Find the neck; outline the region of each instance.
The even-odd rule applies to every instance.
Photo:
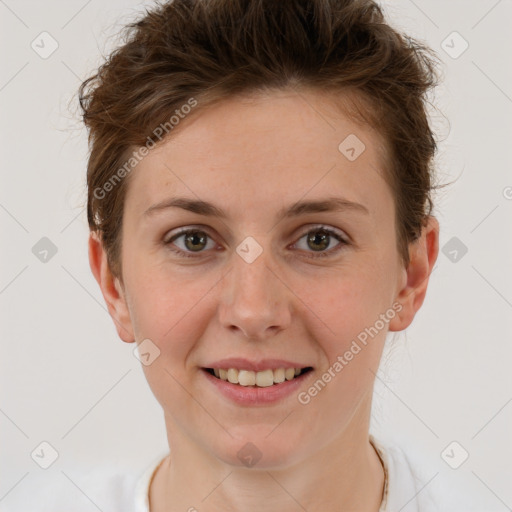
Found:
[[[167,418],[171,452],[155,474],[150,491],[151,512],[174,512],[180,511],[223,512],[227,510],[243,510],[247,512],[260,512],[263,504],[268,512],[283,512],[305,510],[309,512],[342,511],[378,512],[382,500],[384,485],[384,473],[380,459],[369,441],[368,421],[361,422],[355,415],[349,425],[340,434],[309,457],[294,464],[273,469],[239,468],[225,463],[200,447],[178,428],[170,428],[172,422]]]

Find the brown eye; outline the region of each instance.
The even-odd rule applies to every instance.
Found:
[[[299,248],[310,254],[306,255],[309,257],[317,257],[330,256],[336,253],[346,245],[350,245],[348,241],[335,231],[331,229],[323,227],[320,227],[315,229],[311,229],[302,236],[299,240],[306,239],[306,249]],[[331,243],[335,238],[339,243],[334,248],[327,250],[328,248],[333,247]],[[311,252],[318,253],[311,255]]]
[[[306,253],[308,257],[317,257],[332,256],[345,246],[350,245],[350,243],[334,230],[324,227],[320,227],[315,229],[311,229],[305,233],[299,240],[306,239],[306,248],[297,247],[302,251]],[[184,229],[163,242],[172,252],[184,257],[200,257],[202,253],[206,253],[208,249],[213,249],[215,244],[209,235],[204,231],[197,229]],[[332,241],[336,239],[339,243],[332,248]],[[208,248],[208,241],[212,243]],[[294,245],[301,245],[298,242]]]
[[[207,236],[204,232],[198,231],[194,231],[186,233],[184,239],[186,248],[195,252],[199,251],[205,247],[207,240]]]
[[[307,242],[309,247],[315,251],[319,251],[324,250],[329,246],[330,236],[325,230],[319,230],[308,233],[308,237]]]
[[[193,257],[195,256],[189,253],[198,253],[205,252],[210,238],[208,234],[203,231],[196,229],[190,229],[186,230],[183,230],[170,238],[164,242],[172,251],[186,257]],[[215,245],[211,239],[212,245],[213,247]],[[177,241],[181,241],[181,245],[177,243]]]

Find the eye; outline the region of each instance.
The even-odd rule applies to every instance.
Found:
[[[180,231],[164,241],[164,243],[172,252],[176,253],[181,257],[200,257],[203,252],[207,249],[212,249],[216,246],[211,237],[204,230],[188,228]],[[335,230],[321,226],[306,231],[292,247],[299,244],[302,239],[306,239],[307,247],[312,248],[312,252],[305,249],[300,249],[309,252],[317,253],[306,256],[311,258],[330,256],[342,249],[344,245],[349,245],[349,242]],[[338,240],[339,244],[334,249],[326,250],[330,246],[333,238]],[[181,239],[181,246],[175,242]],[[208,248],[208,240],[212,244]]]
[[[299,240],[306,239],[307,247],[311,248],[315,254],[309,255],[306,257],[314,257],[312,258],[330,256],[342,249],[344,245],[349,245],[349,242],[335,230],[322,226],[318,226],[306,232]],[[327,251],[326,249],[330,246],[333,238],[340,242],[335,248]],[[294,245],[298,245],[298,241],[297,243]]]
[[[203,252],[203,250],[207,245],[207,240],[210,238],[208,234],[201,230],[197,229],[184,229],[164,242],[168,246],[170,250],[181,256],[188,257],[197,257],[194,255],[189,253],[189,251],[193,253]],[[180,239],[183,238],[184,247],[173,248],[172,246],[175,245],[175,241]],[[214,245],[213,240],[210,240]]]

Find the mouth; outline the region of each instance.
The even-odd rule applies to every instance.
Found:
[[[308,373],[314,369],[311,367],[306,367],[302,368],[284,368],[268,369],[260,371],[256,371],[234,368],[202,368],[202,370],[219,380],[228,382],[241,387],[252,388],[277,387],[286,382],[291,381]]]

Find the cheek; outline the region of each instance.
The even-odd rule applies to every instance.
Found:
[[[316,317],[318,325],[323,325],[323,330],[327,335],[331,352],[343,349],[346,343],[356,338],[358,334],[366,328],[374,324],[389,306],[389,285],[378,268],[372,268],[368,266],[354,268],[345,268],[336,273],[325,278],[316,280],[316,286],[312,287],[310,279],[304,282],[299,295],[309,307],[306,311],[311,318]]]
[[[137,340],[149,339],[158,347],[159,355],[151,364],[143,367],[146,379],[156,398],[163,408],[168,411],[186,410],[190,405],[190,396],[185,390],[189,388],[191,357],[197,343],[203,336],[211,317],[211,304],[208,306],[208,292],[218,279],[212,279],[208,277],[191,279],[180,277],[179,273],[173,272],[172,276],[162,271],[152,271],[148,270],[136,276],[132,281],[132,285],[134,329]],[[200,411],[195,412],[200,415]]]
[[[335,424],[345,421],[347,411],[352,411],[372,387],[374,376],[378,369],[391,316],[386,322],[381,316],[389,310],[389,288],[390,272],[384,273],[380,267],[366,264],[360,266],[346,267],[330,279],[326,280],[324,286],[312,288],[307,286],[305,282],[302,290],[304,301],[311,309],[305,309],[314,338],[327,358],[318,378],[327,380],[325,391],[321,391],[318,404],[323,403],[322,408]]]
[[[186,354],[195,340],[199,339],[201,333],[205,327],[204,323],[208,321],[208,313],[204,310],[207,305],[207,295],[218,280],[218,276],[193,276],[176,270],[170,271],[160,267],[144,267],[140,265],[137,273],[133,273],[127,281],[130,287],[131,305],[131,315],[137,340],[148,338],[156,344],[162,353],[172,353],[174,361],[184,361],[177,355]]]
[[[310,388],[311,396],[319,396],[312,401],[325,412],[324,420],[329,417],[332,425],[339,425],[347,419],[346,415],[355,408],[371,388],[380,362],[390,318],[386,321],[380,316],[390,309],[386,299],[389,295],[386,280],[378,275],[377,269],[371,270],[367,267],[342,273],[343,277],[327,280],[326,292],[314,292],[306,286],[303,287],[304,302],[311,308],[305,308],[303,322],[309,325],[316,341],[326,357],[325,366],[319,373],[318,378],[326,383],[324,389],[322,383],[313,384],[320,392]]]

